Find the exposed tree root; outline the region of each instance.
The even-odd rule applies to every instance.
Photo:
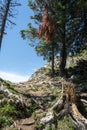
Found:
[[[87,101],[84,99],[80,99],[81,102],[87,105]]]
[[[79,97],[77,93],[76,95],[75,88],[74,84],[73,84],[69,82],[64,81],[62,85],[62,95],[61,97],[50,110],[47,114],[45,118],[44,116],[40,121],[41,124],[45,126],[46,124],[55,122],[55,118],[57,120],[62,117],[66,115],[68,115],[76,127],[77,129],[82,130],[87,130],[87,119],[82,115],[78,109],[78,105],[79,107],[81,102],[81,104],[84,104],[82,103],[87,104],[87,101],[84,99],[79,100],[81,99],[79,98],[83,97],[79,95]]]
[[[61,95],[61,97],[55,104],[51,109],[52,110],[54,110],[58,107],[60,110],[63,106],[63,97]]]
[[[72,108],[71,106],[72,110],[72,115],[73,117],[81,128],[83,129],[81,130],[86,130],[87,128],[87,120],[79,111],[76,104],[72,103]]]
[[[86,97],[87,99],[87,93],[82,93],[81,92],[80,97]]]

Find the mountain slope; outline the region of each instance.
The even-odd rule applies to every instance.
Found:
[[[14,84],[8,81],[4,81],[3,79],[0,79],[0,125],[0,129],[1,129],[5,130],[7,127],[7,130],[33,130],[36,128],[38,130],[42,130],[42,128],[40,122],[41,118],[44,117],[49,110],[60,98],[62,94],[62,77],[59,76],[59,71],[57,68],[59,64],[59,58],[56,58],[55,61],[55,65],[56,75],[53,77],[51,77],[51,63],[48,63],[43,67],[37,70],[31,77],[27,82],[20,83],[18,84]],[[87,69],[86,71],[87,64],[86,59],[87,61],[87,52],[85,51],[78,56],[76,57],[69,57],[67,61],[67,66],[66,68],[68,73],[68,77],[67,79],[75,84],[76,84],[76,91],[82,93],[80,92],[85,92],[85,97],[87,100]],[[74,123],[69,117],[65,116],[64,117],[59,119],[58,124],[58,129],[67,130],[74,130],[74,127],[76,130]],[[85,103],[85,105],[84,109],[80,110],[86,118],[87,116],[87,103]],[[56,130],[55,125],[55,123],[51,123],[52,130]],[[51,129],[49,124],[48,123],[45,127],[46,130]],[[83,61],[78,59],[83,59],[84,57],[84,60]],[[78,61],[78,65],[77,66],[76,61]]]

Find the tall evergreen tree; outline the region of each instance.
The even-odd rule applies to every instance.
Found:
[[[47,7],[49,15],[53,18],[56,24],[56,28],[55,41],[58,46],[59,43],[60,60],[60,71],[61,75],[65,75],[66,71],[65,70],[67,54],[71,53],[74,54],[75,54],[84,48],[86,42],[85,42],[87,39],[85,34],[86,34],[83,23],[84,19],[83,21],[82,15],[84,11],[83,10],[84,5],[87,3],[84,1],[85,4],[81,5],[82,1],[76,0],[58,0],[54,1],[50,0],[49,1],[45,0],[37,0],[33,1],[29,0],[29,6],[34,12],[34,16],[31,16],[31,17],[35,22],[37,25],[38,26],[40,26],[42,22],[42,17],[44,13],[44,6]],[[31,28],[29,28],[27,32],[25,29],[22,33],[25,37],[26,38],[32,39],[34,38],[37,42],[36,37],[38,37],[38,27],[37,27],[34,33],[34,29],[32,33]],[[86,25],[86,17],[85,19],[85,23]],[[85,6],[85,10],[86,12],[86,8]],[[77,10],[74,9],[77,8]],[[32,27],[33,29],[33,26]],[[27,37],[28,36],[30,37]],[[38,42],[39,44],[39,41]]]

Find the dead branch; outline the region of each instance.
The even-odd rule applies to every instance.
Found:
[[[59,107],[61,108],[63,105],[63,97],[61,95],[61,97],[54,105],[51,109],[52,110],[57,109],[55,108]]]
[[[80,99],[81,102],[85,104],[87,104],[87,101],[84,99]]]
[[[54,120],[54,116],[53,111],[51,111],[47,113],[46,117],[44,117],[40,120],[40,124],[44,125],[50,122],[53,122]]]

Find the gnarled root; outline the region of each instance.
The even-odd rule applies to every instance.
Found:
[[[77,124],[80,128],[82,130],[86,130],[87,128],[87,120],[79,111],[76,104],[72,103],[71,110],[72,108],[72,113],[71,113],[73,117],[73,118]]]
[[[87,120],[79,111],[76,104],[75,103],[71,103],[67,104],[64,102],[63,103],[63,98],[61,97],[58,102],[54,105],[46,115],[46,116],[41,119],[40,122],[44,127],[46,124],[52,123],[51,124],[55,122],[55,120],[57,120],[65,116],[66,115],[68,115],[71,119],[77,129],[82,130],[87,130]],[[67,106],[69,107],[66,107]],[[53,110],[55,111],[52,111]],[[56,111],[57,110],[59,111]]]
[[[61,97],[50,110],[47,114],[45,118],[44,116],[40,121],[41,124],[45,126],[47,124],[51,123],[51,124],[60,118],[66,115],[68,115],[74,124],[77,129],[82,130],[87,130],[87,119],[79,112],[78,107],[77,107],[80,102],[82,102],[82,104],[85,103],[83,104],[87,104],[87,101],[83,99],[79,100],[81,99],[78,100],[79,97],[80,99],[80,96],[78,97],[75,92],[75,88],[74,88],[73,84],[69,83],[68,85],[68,83],[66,84],[67,90],[63,85],[62,95]]]

